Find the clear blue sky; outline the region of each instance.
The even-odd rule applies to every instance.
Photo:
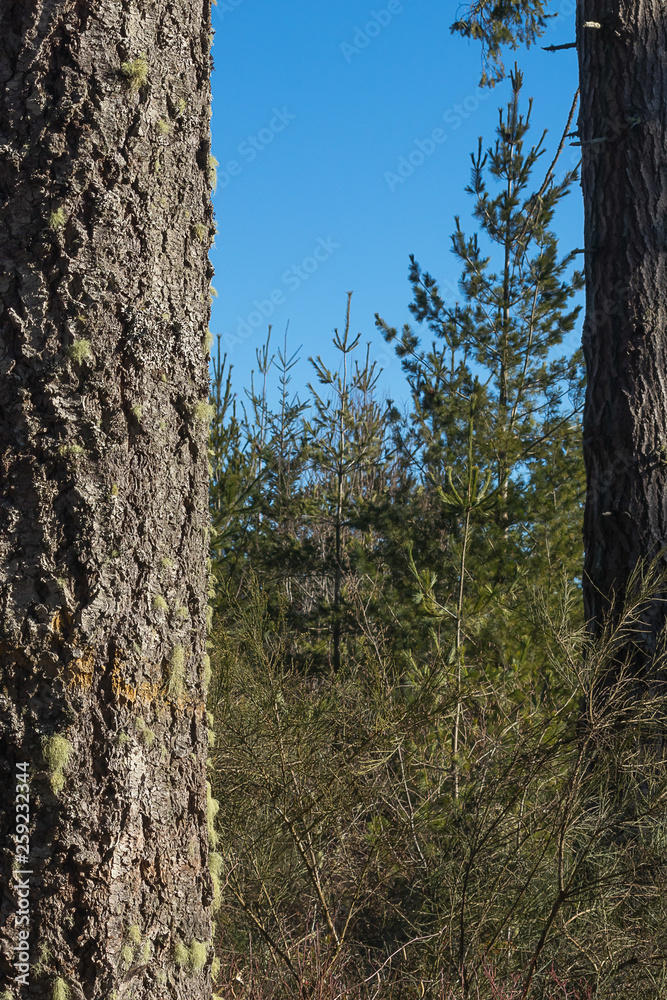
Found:
[[[240,392],[248,383],[256,352],[272,322],[277,347],[289,319],[289,347],[303,356],[293,380],[298,387],[313,377],[306,357],[320,353],[334,362],[330,341],[334,327],[342,328],[347,290],[353,291],[352,325],[385,368],[384,391],[395,398],[405,397],[399,363],[374,328],[375,311],[396,327],[410,320],[407,270],[409,253],[454,293],[459,270],[449,248],[455,213],[470,233],[469,156],[481,135],[487,145],[493,140],[499,106],[508,100],[509,82],[480,92],[480,45],[449,34],[458,9],[455,0],[335,0],[288,0],[220,0],[214,9],[213,152],[220,164],[214,205],[219,232],[210,256],[216,270],[211,332],[223,335],[223,348],[234,367],[234,387]],[[560,137],[577,84],[576,52],[545,53],[537,47],[508,55],[508,64],[516,58],[525,74],[524,98],[534,97],[534,136],[548,127],[546,170]],[[582,244],[581,190],[575,188],[556,223],[563,251]],[[560,44],[574,39],[574,0],[553,0],[550,10],[560,12],[540,44]],[[566,146],[559,168],[564,171],[578,162],[578,148]]]

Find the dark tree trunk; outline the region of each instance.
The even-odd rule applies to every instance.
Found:
[[[4,0],[0,19],[0,770],[4,795],[0,804],[1,912],[0,965],[11,996],[152,999],[210,996],[211,877],[208,868],[205,687],[207,508],[207,390],[206,337],[210,272],[207,253],[213,226],[209,194],[210,0]],[[24,787],[22,761],[29,763],[29,857],[16,843],[15,786]],[[30,961],[37,964],[22,983],[13,947],[28,926]],[[15,868],[31,870],[27,897]]]
[[[585,207],[586,284],[587,294],[584,345],[588,381],[584,420],[584,451],[588,483],[584,531],[585,553],[584,595],[586,615],[594,634],[599,632],[606,614],[621,606],[629,576],[639,560],[656,556],[667,543],[667,10],[663,0],[580,0],[577,25],[581,89],[579,132],[583,155],[582,179]],[[667,615],[667,604],[655,601],[646,612],[645,647],[649,657]]]

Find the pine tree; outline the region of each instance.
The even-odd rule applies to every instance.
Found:
[[[481,40],[485,61],[485,67],[482,77],[482,84],[494,85],[506,75],[501,55],[504,45],[515,51],[519,45],[524,44],[529,47],[543,34],[549,17],[556,16],[548,13],[548,0],[472,0],[465,12],[465,16],[452,25],[451,30],[465,37]]]
[[[273,354],[269,341],[257,351],[258,379],[253,373],[242,418],[224,364],[218,360],[211,399],[213,409],[211,502],[213,525],[213,570],[217,590],[216,607],[222,622],[225,603],[242,593],[249,597],[254,579],[260,580],[272,620],[289,625],[294,639],[293,654],[305,670],[340,669],[343,643],[361,630],[357,614],[360,604],[368,601],[367,582],[377,595],[380,585],[374,555],[382,528],[374,523],[374,512],[392,474],[388,435],[389,411],[376,395],[380,372],[366,350],[363,361],[355,357],[361,337],[350,337],[350,296],[343,333],[334,332],[333,345],[342,361],[339,369],[330,368],[321,356],[311,360],[323,390],[310,385],[311,399],[302,402],[289,386],[299,352],[289,352],[287,342]],[[274,395],[269,375],[277,376],[278,405],[268,402]]]
[[[351,369],[351,358],[361,339],[361,333],[350,338],[350,315],[351,293],[348,294],[345,324],[342,334],[335,330],[333,344],[342,359],[339,371],[331,371],[320,356],[311,360],[320,384],[333,394],[324,398],[311,384],[314,414],[306,424],[314,480],[320,480],[317,487],[328,529],[325,536],[325,564],[333,580],[329,601],[332,623],[332,664],[334,672],[340,672],[345,578],[353,568],[354,537],[359,538],[364,506],[373,499],[386,466],[386,446],[387,412],[376,400],[374,395],[380,372],[367,351],[363,366],[356,361]]]
[[[583,425],[587,488],[584,528],[585,556],[583,579],[585,613],[593,635],[602,635],[607,617],[617,618],[622,612],[627,583],[638,565],[656,559],[665,566],[664,523],[667,516],[667,467],[662,457],[667,436],[663,346],[665,317],[664,242],[661,225],[667,173],[665,163],[667,144],[667,68],[663,56],[667,42],[667,15],[661,0],[619,0],[611,6],[602,0],[578,0],[576,41],[581,97],[577,134],[582,152],[582,185],[585,217],[586,311],[583,341],[587,375],[587,391]],[[550,9],[538,0],[507,4],[478,0],[457,29],[481,39],[495,54],[501,42],[529,39],[544,29],[534,16]],[[656,651],[667,613],[661,597],[646,607],[643,646],[632,651],[637,675],[645,674]]]
[[[232,388],[232,366],[228,367],[226,355],[220,355],[220,342],[218,338],[218,351],[212,362],[213,373],[210,402],[212,415],[209,440],[209,461],[210,473],[209,490],[211,521],[211,562],[213,591],[211,597],[214,601],[239,583],[248,567],[248,549],[252,532],[252,519],[258,499],[260,473],[257,468],[257,457],[243,417],[239,416],[236,395]]]
[[[410,310],[435,338],[427,350],[409,325],[400,334],[378,317],[377,323],[389,341],[395,341],[411,389],[414,411],[401,445],[420,465],[422,486],[428,498],[427,527],[413,541],[414,561],[431,573],[434,599],[443,604],[453,601],[465,575],[469,606],[474,609],[478,646],[495,645],[502,676],[511,661],[521,657],[521,633],[514,627],[494,636],[498,614],[489,615],[497,592],[506,603],[513,590],[562,575],[575,578],[581,553],[576,531],[577,482],[582,483],[576,397],[581,383],[580,354],[553,356],[565,337],[574,329],[579,309],[569,303],[583,282],[580,272],[572,269],[573,255],[559,256],[556,238],[550,227],[558,204],[576,179],[572,171],[556,182],[553,161],[538,189],[530,190],[531,175],[544,151],[544,136],[533,146],[525,147],[531,116],[519,113],[521,73],[512,74],[513,96],[500,118],[495,145],[472,156],[472,181],[467,191],[473,196],[481,233],[466,237],[457,218],[451,248],[462,265],[461,290],[464,302],[450,305],[443,300],[436,280],[412,258],[409,275],[414,297]],[[493,508],[481,518],[455,498],[473,490],[472,479],[493,489]],[[461,546],[465,548],[469,567],[461,569]],[[567,524],[571,530],[565,542],[561,529]],[[487,175],[497,185],[494,192],[488,188]],[[575,405],[567,405],[568,392],[575,395]]]

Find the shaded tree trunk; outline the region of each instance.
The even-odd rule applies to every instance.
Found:
[[[4,794],[0,807],[1,906],[0,961],[3,979],[12,996],[175,998],[209,996],[212,880],[208,868],[205,683],[208,379],[205,344],[210,273],[207,254],[213,227],[209,194],[210,0],[170,3],[163,0],[5,0],[0,21],[0,764]],[[15,786],[29,786],[29,845],[16,845]],[[31,971],[22,980],[14,946],[27,926]]]
[[[639,560],[657,556],[667,541],[667,11],[661,0],[580,0],[577,25],[581,88],[579,131],[583,157],[582,178],[585,208],[586,296],[584,347],[587,371],[587,392],[584,417],[584,451],[587,473],[587,495],[584,530],[585,552],[584,595],[586,616],[594,633],[599,633],[605,616],[621,605],[629,576]],[[646,612],[645,648],[649,656],[667,614],[667,605],[656,600]]]

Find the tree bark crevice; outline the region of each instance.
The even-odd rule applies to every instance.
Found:
[[[0,761],[11,785],[17,761],[30,762],[31,828],[31,938],[31,988],[45,994],[59,977],[80,997],[204,997],[211,979],[193,950],[190,964],[176,961],[177,947],[209,940],[212,885],[208,867],[204,659],[208,506],[206,436],[208,373],[204,347],[211,273],[207,253],[213,229],[209,179],[210,0],[178,5],[109,0],[94,6],[70,0],[6,3],[0,18],[0,549]],[[17,899],[12,889],[13,800],[0,806],[4,884],[1,910],[0,967],[11,985]],[[53,746],[65,756],[56,767]]]

